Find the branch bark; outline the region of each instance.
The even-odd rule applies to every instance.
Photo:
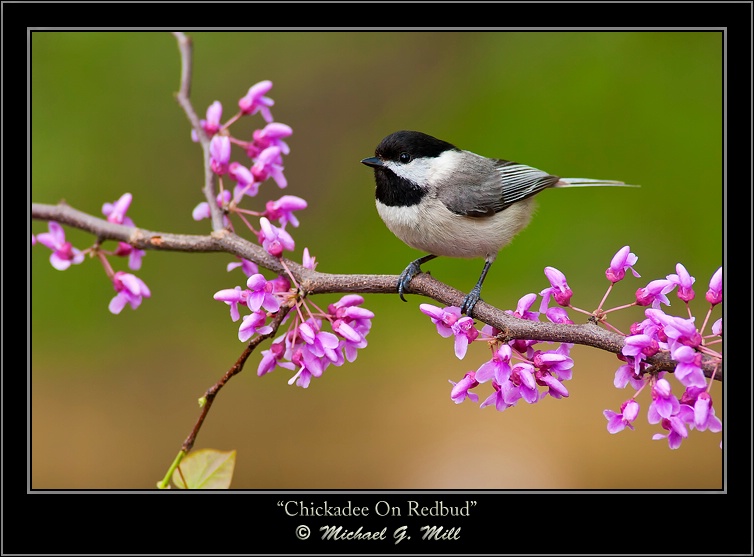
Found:
[[[46,221],[50,220],[89,232],[97,237],[99,242],[110,240],[126,242],[136,248],[146,250],[190,252],[224,252],[252,261],[261,267],[278,274],[285,273],[284,263],[306,295],[333,293],[386,294],[396,295],[399,275],[331,274],[310,270],[291,260],[274,258],[259,246],[225,229],[217,230],[206,236],[177,234],[153,231],[141,228],[115,224],[75,209],[65,204],[55,205],[32,203],[32,218]],[[474,308],[474,318],[501,330],[504,340],[523,339],[579,344],[619,354],[624,346],[625,337],[600,327],[595,323],[580,325],[567,325],[518,319],[508,315],[502,310],[480,300]],[[429,298],[447,306],[460,306],[466,294],[422,272],[410,282],[411,293]],[[657,371],[674,371],[676,364],[667,353],[661,352],[645,360]],[[706,377],[722,381],[722,372],[711,357],[703,356],[702,368]]]

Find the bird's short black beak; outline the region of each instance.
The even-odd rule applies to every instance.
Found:
[[[360,161],[361,163],[371,167],[380,167],[384,166],[383,162],[379,158],[375,157],[370,157],[372,158],[366,158]]]

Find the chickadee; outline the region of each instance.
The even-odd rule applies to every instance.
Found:
[[[376,187],[376,205],[379,215],[390,230],[406,244],[429,254],[411,262],[400,275],[397,289],[402,301],[412,278],[421,271],[421,265],[439,256],[467,258],[485,257],[485,263],[477,283],[463,301],[460,310],[469,317],[480,296],[482,284],[499,250],[529,223],[535,206],[533,197],[546,188],[576,186],[626,186],[624,182],[578,178],[561,178],[520,163],[484,157],[418,131],[397,131],[384,138],[376,148],[374,157],[362,159],[361,163],[374,168]]]

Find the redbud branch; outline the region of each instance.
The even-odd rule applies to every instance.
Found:
[[[190,96],[190,92],[192,77],[192,60],[193,46],[191,38],[187,37],[183,32],[174,32],[173,35],[177,40],[179,49],[181,56],[181,71],[180,88],[177,96],[183,107],[182,100],[187,100]],[[196,122],[192,121],[192,125],[199,124],[198,117]]]
[[[205,174],[204,186],[202,190],[209,205],[213,230],[219,230],[223,228],[223,215],[215,200],[214,174],[211,168],[209,147],[210,141],[201,125],[200,120],[189,101],[192,73],[192,40],[181,32],[172,33],[176,37],[181,57],[181,74],[179,91],[175,95],[177,101],[185,113],[198,137],[202,148]]]
[[[618,354],[620,354],[625,343],[624,336],[602,328],[592,321],[586,324],[558,324],[546,322],[538,322],[515,318],[501,310],[481,300],[474,307],[474,318],[498,329],[503,333],[499,336],[504,340],[521,339],[579,344]],[[411,292],[427,296],[445,304],[459,307],[465,297],[464,293],[434,279],[423,272],[411,281]],[[661,352],[645,360],[652,365],[654,371],[675,371],[676,363],[667,352]],[[716,359],[705,355],[702,360],[702,369],[706,377],[722,381],[722,372],[716,368]]]
[[[77,210],[65,204],[52,205],[32,203],[32,218],[47,221],[51,220],[92,233],[101,241],[112,240],[125,242],[138,249],[190,252],[224,252],[252,261],[261,267],[279,274],[290,272],[305,295],[330,293],[397,294],[398,275],[331,274],[314,271],[288,259],[274,257],[259,246],[225,229],[216,230],[207,236],[164,233],[112,223]],[[572,325],[530,321],[509,316],[502,310],[480,300],[474,307],[474,318],[501,330],[503,339],[523,339],[581,344],[620,355],[626,337],[602,328],[592,322],[582,325]],[[449,306],[460,306],[466,294],[435,279],[427,273],[420,273],[410,282],[411,293],[424,296]],[[674,371],[676,364],[667,352],[661,352],[645,360],[657,371]],[[701,366],[706,377],[722,381],[722,373],[713,357],[703,354]]]

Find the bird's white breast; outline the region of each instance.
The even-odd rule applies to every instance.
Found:
[[[526,226],[530,220],[534,209],[534,202],[532,198],[521,201],[490,217],[466,217],[450,212],[439,199],[426,197],[420,204],[409,206],[388,206],[376,201],[378,213],[387,226],[398,238],[411,247],[434,255],[465,258],[492,257]]]

